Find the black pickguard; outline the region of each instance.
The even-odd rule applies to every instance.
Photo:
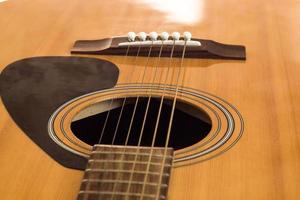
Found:
[[[76,155],[65,150],[60,147],[49,137],[47,127],[48,121],[52,113],[62,104],[74,98],[91,92],[114,87],[117,81],[119,73],[117,66],[110,62],[94,58],[74,57],[40,57],[28,58],[17,61],[7,66],[2,72],[0,78],[0,92],[3,103],[14,121],[34,142],[56,161],[66,167],[77,169],[84,169],[86,165],[87,160],[83,157]]]

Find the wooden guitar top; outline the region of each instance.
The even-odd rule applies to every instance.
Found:
[[[241,115],[244,123],[243,135],[231,149],[213,158],[207,159],[203,158],[200,162],[192,162],[172,169],[169,185],[168,200],[197,200],[201,199],[212,200],[222,199],[231,200],[266,200],[299,199],[300,193],[300,115],[300,62],[299,49],[300,5],[298,0],[248,0],[244,1],[226,0],[146,1],[136,1],[112,0],[108,1],[54,0],[49,1],[41,0],[0,1],[0,71],[14,61],[24,58],[38,56],[70,56],[70,50],[76,40],[94,40],[127,34],[128,31],[141,32],[179,32],[190,31],[195,38],[211,40],[226,44],[243,44],[247,49],[247,60],[233,60],[185,58],[181,84],[189,91],[193,91],[200,95],[211,94],[210,98],[217,102],[224,100],[235,107]],[[11,118],[1,100],[0,111],[0,199],[7,200],[32,199],[55,199],[59,200],[76,199],[84,172],[64,167],[55,161],[27,137]],[[135,83],[141,80],[141,72],[147,61],[145,57],[129,57],[110,55],[81,55],[89,57],[104,59],[114,63],[120,70],[118,85],[125,83]],[[166,75],[166,66],[169,62],[169,57],[160,59],[159,72]],[[180,58],[174,58],[174,66],[180,66]],[[154,74],[150,71],[146,77],[148,83]],[[154,67],[156,60],[154,56],[148,64]],[[225,132],[227,127],[222,123],[221,131]],[[175,161],[178,157],[181,152],[175,151]],[[212,120],[214,129],[217,118]],[[220,122],[226,119],[220,114]],[[236,125],[234,130],[242,128]],[[189,136],[188,128],[185,134]],[[130,74],[131,80],[126,79]],[[237,121],[237,116],[232,117]],[[137,70],[133,71],[134,66]]]

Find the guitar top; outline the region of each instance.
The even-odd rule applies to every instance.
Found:
[[[127,1],[119,0],[101,1],[53,0],[49,1],[37,0],[26,1],[0,0],[0,177],[0,198],[4,200],[35,199],[80,200],[136,200],[155,200],[164,199],[173,200],[224,199],[232,200],[249,199],[299,200],[300,176],[300,105],[299,80],[300,66],[299,47],[300,4],[295,0],[260,1],[256,0],[241,2],[230,0],[226,1],[192,0],[181,1],[139,0]]]

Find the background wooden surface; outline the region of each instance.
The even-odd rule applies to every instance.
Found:
[[[244,136],[235,147],[225,154],[209,161],[173,170],[169,195],[169,200],[228,199],[299,199],[300,191],[300,135],[298,126],[300,122],[300,59],[299,52],[300,2],[295,0],[243,0],[224,0],[174,1],[165,10],[159,1],[145,1],[113,0],[109,1],[53,0],[10,0],[0,3],[0,70],[15,60],[27,57],[49,55],[68,55],[73,42],[78,39],[96,39],[125,34],[129,31],[155,31],[182,32],[188,30],[196,37],[212,39],[224,43],[244,44],[247,48],[247,62],[228,62],[197,60],[187,60],[184,86],[196,88],[220,96],[235,105],[242,114],[245,121],[245,129]],[[83,172],[64,168],[51,159],[26,137],[10,118],[2,103],[0,107],[0,187],[1,199],[75,199]],[[124,81],[131,68],[124,65],[119,57],[97,56],[117,63],[121,69],[120,82]],[[176,15],[183,3],[191,6],[184,9],[187,19],[176,21]]]

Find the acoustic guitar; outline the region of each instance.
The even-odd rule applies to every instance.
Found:
[[[137,199],[141,200],[256,199],[299,199],[300,177],[300,158],[299,117],[300,101],[298,76],[300,63],[298,45],[300,41],[297,31],[300,19],[298,12],[300,5],[295,1],[246,1],[241,3],[236,1],[203,1],[199,0],[173,1],[146,0],[142,1],[76,1],[9,0],[0,2],[0,64],[1,68],[0,83],[1,104],[0,109],[0,189],[1,199],[27,199],[130,200]]]

